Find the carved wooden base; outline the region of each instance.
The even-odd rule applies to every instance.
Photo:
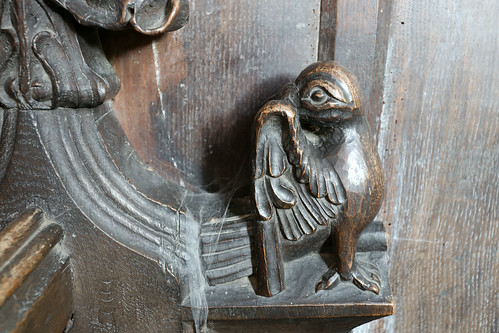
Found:
[[[215,332],[283,332],[287,331],[298,332],[348,332],[353,328],[369,321],[385,316],[393,314],[393,303],[387,276],[386,261],[386,252],[382,251],[358,253],[357,259],[366,262],[372,263],[380,268],[381,286],[379,295],[361,290],[348,281],[344,282],[330,290],[315,292],[315,286],[331,262],[331,258],[325,254],[312,254],[287,264],[286,271],[291,273],[286,275],[286,289],[279,294],[270,298],[256,295],[255,291],[256,283],[254,277],[240,279],[226,284],[209,287],[206,291],[209,310],[208,315],[208,327]],[[184,332],[193,332],[193,327],[191,306],[188,299],[182,305],[182,316]]]

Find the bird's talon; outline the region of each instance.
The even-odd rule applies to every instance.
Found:
[[[322,290],[324,290],[324,281],[321,281],[316,285],[315,290],[316,293]]]
[[[334,287],[339,284],[340,280],[340,275],[336,272],[331,273],[329,270],[323,277],[323,280],[319,282],[316,286],[315,291],[317,292],[321,290],[325,290],[330,289]]]
[[[380,281],[378,277],[373,273],[371,273],[371,275],[376,282],[372,282],[367,279],[361,274],[357,272],[356,272],[352,274],[353,278],[353,283],[359,288],[363,290],[367,290],[372,292],[376,294],[379,294],[379,287]]]

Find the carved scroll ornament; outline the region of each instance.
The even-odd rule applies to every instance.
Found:
[[[123,134],[108,100],[119,91],[119,79],[103,53],[95,26],[110,29],[122,29],[129,25],[146,35],[179,29],[187,20],[187,4],[181,0],[137,1],[108,0],[97,2],[74,0],[3,0],[0,4],[0,105],[2,116],[0,143],[0,180],[6,174],[0,193],[2,222],[32,206],[38,207],[76,239],[65,237],[62,245],[70,251],[76,290],[91,290],[110,276],[107,270],[97,265],[93,274],[97,282],[82,277],[95,263],[92,244],[112,242],[109,249],[96,251],[104,259],[107,255],[124,277],[128,272],[126,267],[142,261],[154,274],[130,280],[138,292],[147,289],[140,280],[163,280],[166,289],[160,292],[165,309],[150,306],[150,313],[164,317],[167,331],[180,330],[180,321],[199,330],[209,321],[232,320],[235,312],[250,320],[281,320],[328,319],[350,328],[394,311],[387,279],[384,252],[387,248],[382,224],[372,221],[382,203],[383,179],[378,155],[362,110],[361,96],[354,76],[334,62],[320,62],[307,67],[296,79],[268,101],[255,116],[251,189],[234,208],[223,195],[192,191],[161,177],[141,164]],[[75,327],[88,332],[117,321],[109,316],[109,323],[92,322],[100,303],[88,293],[74,292],[74,305],[85,309],[75,313]],[[141,327],[145,322],[122,319],[126,328]],[[207,219],[200,212],[200,201],[213,209]],[[131,251],[119,259],[113,254],[121,251]],[[119,307],[112,298],[106,306]],[[256,277],[255,289],[250,281]]]

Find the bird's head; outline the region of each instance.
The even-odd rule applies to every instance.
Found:
[[[362,105],[362,101],[355,76],[339,65],[331,61],[321,61],[313,64],[307,67],[298,77],[292,85],[295,89],[287,88],[294,92],[292,101],[297,108],[298,114],[301,119],[311,124],[331,125],[351,118],[358,112]]]

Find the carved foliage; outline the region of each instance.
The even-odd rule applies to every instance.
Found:
[[[78,33],[71,19],[63,16],[60,9],[49,3],[33,0],[18,0],[14,1],[4,1],[1,15],[2,47],[3,53],[10,53],[9,57],[1,67],[0,79],[3,88],[0,94],[0,104],[7,108],[18,107],[24,109],[48,109],[62,106],[71,107],[87,107],[99,105],[106,99],[116,94],[119,88],[119,80],[110,64],[106,60],[100,48],[96,31],[92,29],[79,29]]]
[[[99,105],[116,94],[119,89],[119,79],[103,53],[96,29],[77,25],[72,18],[53,2],[41,0],[3,0],[0,6],[0,74],[0,105],[5,108],[40,109],[92,107]],[[121,2],[116,1],[93,2],[75,0],[55,2],[70,11],[79,23],[116,29],[122,28],[129,23],[142,33],[151,34],[179,28],[187,19],[187,6],[178,0]]]

